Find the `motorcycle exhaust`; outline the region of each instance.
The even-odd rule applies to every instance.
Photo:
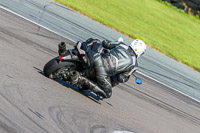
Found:
[[[60,42],[62,43],[58,44],[58,51],[59,55],[64,55],[66,52],[66,46],[65,42]]]

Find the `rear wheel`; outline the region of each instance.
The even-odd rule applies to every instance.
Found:
[[[69,71],[77,69],[77,66],[78,64],[74,62],[61,62],[57,56],[56,58],[55,58],[51,60],[46,64],[45,65],[43,71],[45,76],[52,79],[61,78],[62,78],[62,74],[66,72],[67,71]]]

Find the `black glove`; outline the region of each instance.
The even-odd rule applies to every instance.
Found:
[[[128,81],[130,76],[126,73],[121,73],[123,74],[119,74],[117,77],[117,80],[121,83],[127,82]]]
[[[92,43],[94,39],[92,38],[90,38],[86,40],[86,44],[88,44]]]
[[[104,46],[108,45],[111,41],[107,40],[103,40],[102,43],[103,47]]]

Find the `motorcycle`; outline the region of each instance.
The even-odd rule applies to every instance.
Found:
[[[85,41],[87,42],[77,42],[73,49],[66,49],[66,45],[65,42],[61,42],[58,46],[58,52],[59,56],[55,57],[45,64],[43,71],[45,76],[51,79],[61,79],[66,82],[78,88],[82,91],[87,90],[89,89],[95,93],[92,89],[85,86],[78,81],[86,79],[90,81],[90,85],[89,86],[95,85],[96,80],[94,65],[90,64],[89,57],[89,52],[95,47],[99,47],[100,44],[101,46],[101,41],[97,39],[93,39],[91,38],[87,40]],[[137,85],[142,83],[140,79],[136,77],[136,81]],[[110,52],[106,49],[102,48],[101,52],[106,53]],[[118,41],[123,41],[123,39],[119,37]],[[95,94],[99,97],[101,96],[97,94]],[[111,79],[115,80],[117,79],[113,78]]]

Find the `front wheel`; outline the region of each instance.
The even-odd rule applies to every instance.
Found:
[[[61,62],[57,56],[56,58],[55,58],[51,60],[47,63],[45,65],[43,69],[44,75],[47,77],[52,79],[61,78],[61,74],[65,72],[65,71],[69,71],[77,69],[78,65],[77,67],[78,64],[74,62],[69,62],[71,61],[67,62],[68,61]]]

